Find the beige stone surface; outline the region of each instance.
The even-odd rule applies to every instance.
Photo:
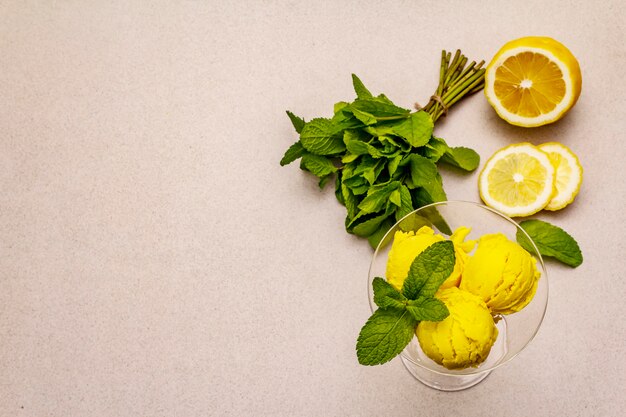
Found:
[[[626,327],[624,319],[625,185],[626,7],[622,1],[574,2],[569,1],[485,2],[453,1],[207,1],[168,2],[114,1],[1,1],[0,11],[0,416],[579,416],[620,416],[626,406]],[[436,85],[440,50],[461,48],[468,57],[489,59],[505,41],[525,35],[549,35],[565,43],[579,59],[583,73],[583,91],[578,104],[560,123],[529,130],[506,125],[479,94],[458,106],[435,129],[452,144],[474,147],[484,160],[497,149],[513,142],[561,141],[579,154],[586,174],[578,200],[564,211],[539,215],[569,231],[579,241],[586,260],[577,270],[548,262],[551,292],[547,315],[538,336],[526,350],[473,389],[457,393],[442,393],[424,387],[407,373],[398,359],[379,367],[359,367],[354,350],[356,336],[369,314],[365,284],[372,249],[343,230],[344,212],[330,190],[319,191],[315,180],[294,166],[280,167],[277,162],[296,137],[284,112],[287,108],[308,119],[331,114],[334,101],[353,99],[350,74],[357,73],[374,92],[383,92],[403,106],[427,99]],[[444,170],[444,182],[450,199],[477,201],[476,173],[464,176]]]

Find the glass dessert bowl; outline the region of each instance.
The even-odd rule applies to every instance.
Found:
[[[372,282],[375,277],[382,277],[397,286],[402,284],[392,282],[398,277],[392,275],[397,265],[388,268],[389,251],[396,246],[394,258],[397,262],[399,242],[394,246],[394,239],[414,238],[425,231],[454,241],[467,250],[466,269],[460,271],[460,279],[452,285],[478,294],[486,284],[481,282],[482,272],[475,262],[471,271],[467,258],[482,259],[483,264],[490,268],[489,245],[493,251],[500,251],[508,244],[516,252],[522,248],[511,242],[517,242],[517,237],[525,238],[528,243],[526,252],[531,256],[536,279],[532,291],[526,289],[527,297],[511,308],[498,309],[494,300],[503,298],[499,295],[487,296],[490,313],[496,330],[491,333],[492,345],[476,355],[487,355],[475,361],[443,366],[431,358],[440,347],[436,346],[426,354],[415,335],[400,355],[402,362],[410,373],[419,381],[432,388],[444,391],[455,391],[465,389],[475,385],[487,377],[492,370],[504,364],[519,354],[537,334],[546,311],[548,298],[548,281],[545,266],[535,244],[516,222],[504,215],[488,207],[476,203],[460,201],[447,201],[429,205],[413,211],[395,224],[380,242],[373,256],[368,277],[368,290],[370,307],[374,312],[376,308],[373,297]],[[513,292],[525,282],[504,285],[499,284],[507,292]],[[463,341],[474,342],[473,335],[462,335]],[[480,238],[499,234],[500,239]],[[456,341],[450,340],[450,347],[453,351]],[[471,243],[472,239],[478,241],[478,249]],[[458,238],[458,231],[463,231],[462,238]],[[450,284],[443,284],[440,291]],[[514,272],[508,275],[524,275]],[[477,356],[470,352],[472,359]],[[447,294],[454,291],[447,289]],[[470,321],[476,320],[472,315]]]

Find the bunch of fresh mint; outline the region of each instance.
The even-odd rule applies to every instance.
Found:
[[[401,291],[397,290],[382,278],[376,277],[373,281],[374,301],[378,308],[362,328],[358,337],[356,346],[359,363],[363,365],[375,365],[387,362],[399,354],[410,342],[420,321],[441,321],[450,314],[444,303],[435,297],[436,292],[453,271],[456,260],[453,243],[449,241],[440,241],[431,245],[416,257],[412,263]]]
[[[287,113],[300,137],[286,152],[279,164],[285,165],[301,158],[300,168],[317,176],[321,189],[335,176],[335,198],[348,209],[345,225],[348,232],[368,239],[372,247],[376,247],[384,235],[394,223],[415,209],[434,202],[447,200],[437,163],[446,163],[466,171],[474,171],[479,163],[479,156],[475,151],[464,147],[450,147],[443,139],[433,136],[433,119],[427,111],[421,110],[412,112],[396,105],[383,94],[373,96],[356,75],[352,75],[353,84],[357,97],[352,103],[342,102],[335,104],[333,118],[316,118],[307,122],[288,111]],[[468,84],[468,94],[476,87],[473,83]]]

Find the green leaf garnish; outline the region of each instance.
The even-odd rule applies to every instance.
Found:
[[[419,321],[440,321],[449,316],[449,312],[445,304],[437,298],[420,297],[417,299],[408,301],[406,308],[413,317],[414,318]]]
[[[301,160],[301,167],[302,169],[310,172],[320,178],[322,178],[337,171],[337,169],[334,165],[331,160],[326,157],[318,155],[312,154],[305,154]]]
[[[375,277],[372,283],[374,294],[374,301],[379,308],[387,308],[391,307],[399,309],[404,309],[408,301],[405,296],[397,290],[383,278]]]
[[[292,145],[288,148],[280,162],[280,165],[283,166],[289,164],[294,161],[302,157],[307,152],[299,141],[297,141]]]
[[[374,213],[380,211],[384,207],[393,191],[397,190],[401,185],[399,182],[395,181],[390,183],[377,186],[372,186],[369,190],[366,197],[361,202],[358,207],[366,213]]]
[[[433,297],[436,292],[444,281],[450,276],[453,271],[455,263],[455,256],[453,242],[445,240],[433,244],[427,248],[418,256],[414,260],[411,265],[406,279],[403,284],[402,293],[409,299],[415,300],[419,297]]]
[[[400,207],[396,210],[395,215],[396,221],[398,221],[413,211],[412,198],[409,189],[404,185],[400,185]]]
[[[410,111],[401,107],[397,106],[389,101],[376,97],[365,98],[364,99],[358,98],[349,106],[350,111],[358,110],[363,113],[366,113],[382,120],[397,119],[401,119],[409,117]]]
[[[525,230],[536,245],[541,255],[544,256],[552,257],[571,267],[576,267],[583,263],[583,256],[578,244],[574,238],[562,229],[549,223],[539,220],[534,219],[530,220],[525,220],[519,223],[520,227]],[[522,232],[518,230],[516,234],[516,238],[519,244],[525,249],[530,252],[534,252],[533,247]]]
[[[378,309],[374,313],[368,320],[362,329],[358,337],[356,349],[359,363],[363,365],[375,365],[387,362],[399,354],[408,344],[414,336],[416,321],[410,313],[405,310],[387,309]]]
[[[375,216],[357,224],[352,228],[352,233],[358,236],[365,237],[371,236],[372,234],[376,232],[383,223],[389,216],[386,212]]]
[[[305,124],[305,120],[297,116],[290,111],[286,111],[287,114],[291,121],[293,126],[295,129],[297,133],[301,133],[302,129]]]
[[[407,119],[403,120],[393,128],[394,133],[407,140],[410,145],[414,147],[420,147],[427,144],[432,134],[434,126],[431,116],[427,113],[423,111],[419,111],[412,114]]]
[[[385,363],[399,354],[408,344],[412,338],[419,321],[441,321],[449,315],[449,311],[443,302],[433,297],[439,287],[452,272],[455,261],[455,257],[453,243],[448,240],[434,243],[417,256],[413,262],[403,286],[402,291],[399,291],[381,277],[375,277],[372,283],[375,303],[379,307],[368,320],[361,330],[357,340],[357,355],[359,362],[364,365],[373,365]]]
[[[346,149],[341,136],[338,133],[330,120],[322,118],[317,118],[308,122],[304,125],[300,134],[300,141],[303,147],[310,152],[317,155],[327,155],[336,154],[342,152]]]
[[[478,166],[480,161],[480,157],[474,150],[464,147],[457,147],[453,148],[448,148],[440,160],[441,161],[449,164],[469,172],[475,170]]]
[[[360,79],[354,74],[352,74],[353,86],[358,98],[363,98],[361,99],[370,98],[374,96],[370,93],[370,92],[364,85]]]

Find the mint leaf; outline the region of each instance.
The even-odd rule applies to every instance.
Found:
[[[301,133],[302,129],[305,124],[305,120],[297,116],[290,111],[286,111],[287,114],[291,121],[293,126],[295,129],[297,133]]]
[[[410,169],[410,176],[412,188],[423,188],[427,195],[423,197],[422,205],[428,204],[439,201],[445,201],[447,198],[443,186],[442,176],[438,173],[436,164],[425,157],[415,154],[409,154],[403,164],[408,162]]]
[[[408,275],[403,285],[402,292],[406,297],[413,300],[418,298],[418,296],[433,297],[441,285],[451,274],[454,268],[456,258],[452,241],[445,240],[434,243],[417,256],[412,263],[409,270]]]
[[[302,156],[301,163],[300,167],[304,170],[308,171],[321,178],[333,173],[337,171],[337,169],[329,159],[323,156],[316,155],[308,153]]]
[[[421,187],[415,188],[412,193],[416,207],[421,207],[435,202],[444,201],[447,199],[443,186],[442,178],[438,172],[434,179],[428,182],[423,182]],[[407,186],[412,187],[413,183],[407,182]]]
[[[358,98],[370,98],[373,96],[372,95],[369,90],[365,87],[361,80],[354,74],[352,74],[352,76],[353,86]]]
[[[283,166],[287,165],[301,157],[306,153],[307,153],[299,140],[292,145],[288,148],[280,162],[280,165]]]
[[[400,183],[398,181],[394,181],[387,184],[379,186],[372,186],[368,192],[366,197],[361,202],[358,207],[363,211],[367,213],[374,213],[380,211],[384,207],[388,200],[391,193],[399,187]]]
[[[394,158],[390,159],[387,166],[389,175],[392,176],[395,174],[402,158],[402,156],[395,156]]]
[[[419,321],[440,321],[444,319],[449,315],[449,311],[444,303],[438,299],[433,297],[418,297],[417,299],[408,301],[406,308],[413,317],[414,318]]]
[[[401,199],[401,193],[399,189],[395,189],[389,196],[389,202],[394,204],[399,208],[400,208],[402,204]]]
[[[375,277],[372,283],[374,294],[374,301],[379,308],[389,308],[404,309],[406,304],[407,299],[389,283],[381,277]]]
[[[422,150],[422,154],[429,159],[434,162],[436,162],[450,149],[444,139],[432,136],[429,141]]]
[[[433,201],[434,202],[444,201],[447,200],[447,197],[443,187],[443,181],[441,176],[438,171],[434,179],[434,180],[422,185],[422,186],[427,192]]]
[[[440,161],[454,166],[466,171],[471,171],[475,170],[478,166],[480,161],[480,157],[474,150],[464,147],[457,147],[453,148],[448,148],[448,149],[441,158]]]
[[[376,149],[378,154],[382,157],[389,158],[393,158],[403,153],[402,149],[397,146],[392,142],[394,140],[390,137],[382,136],[377,139],[382,146],[382,150],[381,147],[371,146]],[[372,152],[371,155],[376,157]]]
[[[411,195],[409,189],[405,185],[401,185],[400,190],[400,195],[401,201],[400,208],[395,212],[396,221],[398,221],[410,213],[414,210]]]
[[[336,114],[345,108],[349,105],[349,103],[341,101],[334,104],[333,109],[333,113]]]
[[[390,135],[378,135],[377,137],[380,143],[387,147],[387,146],[392,149],[397,149],[405,153],[410,150],[410,145],[407,145],[405,141],[402,140],[396,136]]]
[[[414,336],[416,322],[409,312],[393,309],[378,309],[368,320],[361,330],[357,340],[356,350],[359,363],[363,365],[375,365],[384,363],[389,361],[399,354],[408,344]]]
[[[424,111],[418,111],[392,128],[397,135],[406,139],[411,146],[416,147],[420,147],[426,145],[431,137],[434,125],[432,119],[429,114]]]
[[[365,193],[369,188],[369,183],[368,185],[366,179],[361,176],[362,175],[354,175],[349,177],[344,176],[343,183],[355,193],[355,195],[359,195],[360,193],[355,192],[355,189],[363,186],[366,187]],[[344,174],[345,176],[345,171]]]
[[[345,140],[346,136],[344,132],[344,140],[347,150],[351,153],[359,156],[364,155],[369,153],[369,148],[367,143],[357,140],[353,140],[347,141]]]
[[[375,116],[365,111],[360,110],[357,108],[351,107],[351,109],[350,109],[355,117],[364,124],[367,125],[372,125],[377,123],[377,120]]]
[[[377,159],[385,157],[390,157],[393,155],[388,155],[383,151],[380,150],[374,146],[367,144],[368,146],[368,151],[369,155],[376,159]]]
[[[300,135],[300,141],[303,147],[310,152],[317,155],[328,155],[342,152],[346,149],[341,136],[338,134],[330,120],[322,118],[316,118],[305,124]]]
[[[542,255],[552,257],[571,267],[576,267],[583,263],[583,256],[578,244],[573,237],[562,229],[549,223],[539,220],[534,219],[532,220],[524,220],[518,224],[522,227],[534,242]],[[522,232],[518,230],[516,236],[517,241],[523,248],[532,253],[534,249]]]
[[[396,123],[399,121],[392,121],[393,122],[380,123],[374,126],[368,126],[364,128],[364,132],[365,131],[373,136],[377,137],[382,136],[394,135],[394,126],[395,126],[394,122]],[[405,119],[400,119],[398,120],[402,121]]]
[[[364,170],[362,174],[363,178],[367,180],[367,182],[371,185],[373,185],[378,177],[384,166],[384,162],[380,161],[375,164],[376,165],[370,166]]]
[[[362,130],[358,129],[346,129],[343,133],[343,141],[347,149],[352,153],[360,155],[368,153],[366,142],[372,138],[371,135],[369,135]],[[353,148],[353,146],[362,146],[363,147]]]
[[[348,151],[353,154],[359,155],[363,155],[368,154],[374,158],[380,158],[386,156],[380,151],[373,146],[366,142],[367,139],[371,139],[371,136],[365,135],[365,137],[361,134],[357,133],[352,130],[345,130],[343,137],[343,141]]]
[[[389,214],[385,212],[385,213],[376,216],[368,219],[364,221],[359,223],[355,225],[351,225],[352,233],[358,236],[364,237],[368,237],[377,231],[380,226],[389,216]],[[355,220],[359,219],[358,215]]]
[[[386,97],[386,95],[381,93],[377,97],[376,95],[376,100],[377,99],[382,102],[385,103],[389,104],[394,105],[394,104],[390,99]]]
[[[338,132],[347,129],[351,129],[362,128],[363,126],[362,122],[355,118],[353,114],[349,110],[349,104],[341,102],[335,105],[338,110],[335,112],[334,116],[330,120],[332,124]]]
[[[365,112],[378,118],[381,117],[388,117],[401,116],[408,117],[410,112],[411,111],[397,106],[387,100],[375,97],[363,99],[358,98],[348,107],[352,110],[356,109],[361,112]]]
[[[352,219],[355,217],[358,211],[358,200],[349,188],[343,182],[341,185],[341,193],[347,212],[348,218]]]
[[[415,188],[416,187],[431,187],[432,183],[436,181],[436,177],[438,172],[435,163],[428,159],[417,154],[411,154],[406,156],[404,162],[409,164],[411,180]]]
[[[361,196],[365,194],[369,191],[370,187],[370,185],[366,183],[368,182],[362,177],[357,178],[364,181],[361,185],[355,184],[351,184],[349,187],[356,197],[357,196]]]

